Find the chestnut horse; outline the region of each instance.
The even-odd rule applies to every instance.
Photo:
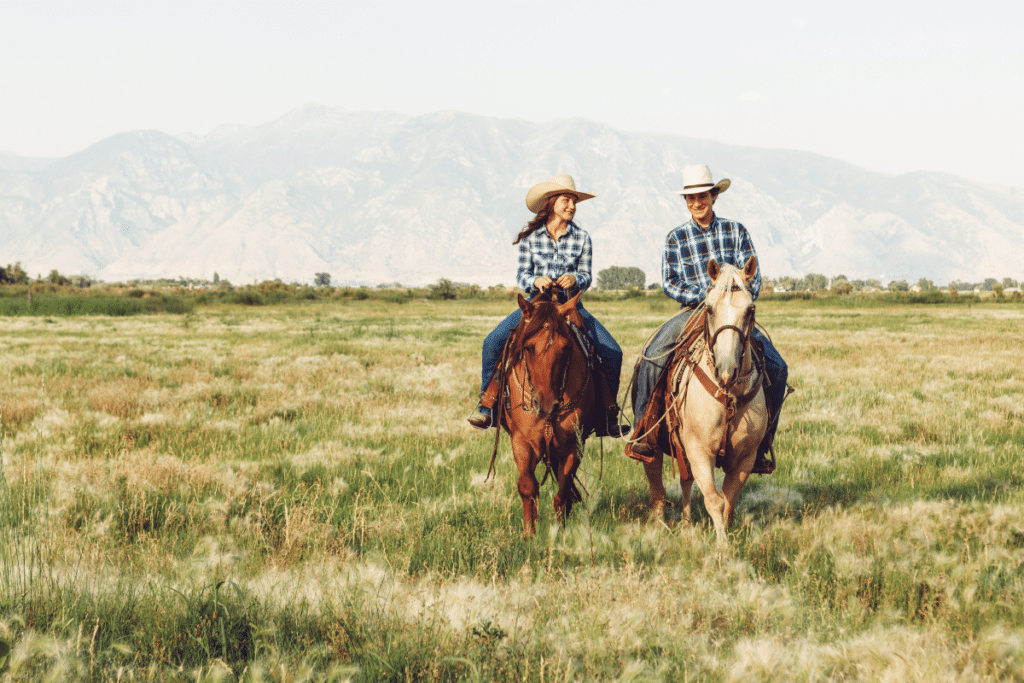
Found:
[[[542,461],[546,467],[544,481],[549,473],[554,473],[558,487],[554,500],[554,510],[563,526],[575,502],[583,501],[574,479],[582,458],[589,420],[598,406],[591,355],[585,351],[582,318],[577,310],[580,293],[564,304],[557,304],[546,291],[530,303],[520,295],[518,301],[524,317],[509,339],[499,367],[503,374],[503,381],[499,383],[501,394],[495,404],[499,424],[509,432],[514,458],[519,472],[518,491],[522,501],[526,535],[534,536],[538,510],[539,484],[534,472]]]
[[[763,385],[764,369],[755,360],[751,342],[755,308],[749,284],[757,271],[756,257],[751,256],[742,271],[729,264],[720,266],[712,258],[706,268],[712,282],[702,306],[695,310],[687,326],[694,342],[680,349],[686,356],[669,368],[667,406],[669,441],[679,467],[684,520],[690,522],[690,495],[693,482],[697,482],[720,543],[726,543],[726,529],[731,522],[739,495],[754,466],[756,452],[769,423]],[[662,477],[663,456],[659,453],[653,462],[644,464],[652,495],[652,513],[663,511],[665,492]],[[716,466],[722,467],[726,475],[721,493],[716,487],[713,474]],[[704,324],[702,333],[693,326]]]

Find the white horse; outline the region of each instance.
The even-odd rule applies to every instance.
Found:
[[[751,256],[742,271],[729,264],[719,266],[713,258],[706,267],[712,283],[705,297],[704,307],[695,311],[688,326],[704,321],[704,329],[682,361],[669,368],[667,404],[668,431],[674,457],[679,465],[684,520],[690,522],[691,487],[695,480],[703,495],[705,506],[712,519],[719,542],[727,543],[726,530],[731,523],[738,497],[754,466],[757,449],[769,424],[763,384],[763,368],[757,366],[751,346],[755,307],[749,285],[757,270],[756,257]],[[652,496],[652,512],[659,516],[664,507],[665,491],[662,478],[663,456],[659,453],[653,461],[644,465]],[[725,471],[723,490],[719,492],[713,480],[716,465]]]

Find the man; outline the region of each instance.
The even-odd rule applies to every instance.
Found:
[[[625,453],[631,458],[649,462],[668,441],[663,438],[659,447],[659,419],[664,411],[659,381],[672,358],[672,352],[694,308],[703,301],[711,282],[706,268],[710,258],[742,269],[750,256],[757,256],[749,234],[742,224],[715,216],[713,208],[719,195],[731,186],[729,178],[715,182],[707,165],[687,166],[683,172],[683,189],[679,192],[685,199],[692,219],[668,234],[662,264],[663,289],[668,296],[680,302],[682,311],[662,325],[642,353],[634,372],[633,405],[637,423]],[[774,466],[764,455],[770,451],[778,421],[779,411],[786,395],[788,368],[767,337],[756,328],[752,336],[763,345],[767,378],[765,396],[771,420],[763,442],[759,447],[754,472],[770,473]],[[760,268],[749,284],[755,301],[761,288]],[[656,388],[660,393],[648,407]]]

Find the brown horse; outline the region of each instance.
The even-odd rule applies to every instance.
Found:
[[[582,319],[577,310],[580,294],[563,304],[557,304],[546,291],[531,302],[519,295],[519,305],[524,317],[509,339],[500,366],[505,376],[500,386],[503,393],[495,403],[499,424],[509,432],[514,458],[519,472],[518,491],[523,504],[525,535],[534,535],[538,511],[537,504],[540,485],[535,475],[536,466],[542,462],[546,465],[545,482],[549,472],[554,473],[558,486],[553,507],[563,526],[575,503],[583,500],[574,480],[581,461],[590,418],[596,414],[597,400],[591,357],[584,348]]]
[[[705,506],[712,519],[719,542],[726,543],[726,528],[731,522],[739,494],[753,469],[757,449],[769,424],[763,385],[764,369],[756,363],[751,341],[755,308],[749,284],[757,271],[756,257],[750,257],[742,271],[729,264],[719,266],[713,258],[708,264],[707,271],[712,281],[703,305],[693,313],[687,330],[694,330],[693,344],[684,344],[684,357],[669,369],[667,420],[673,455],[679,465],[684,520],[690,522],[690,496],[694,480],[703,493]],[[644,465],[651,490],[653,513],[660,513],[664,507],[665,491],[662,479],[663,456],[659,453],[653,462]],[[713,479],[716,465],[725,471],[723,490],[719,492]],[[690,327],[703,323],[703,332]]]

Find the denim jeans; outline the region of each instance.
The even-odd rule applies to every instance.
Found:
[[[656,333],[644,351],[643,356],[654,360],[640,359],[634,373],[633,391],[631,396],[634,413],[634,422],[641,419],[654,388],[672,357],[672,350],[687,324],[693,309],[686,308],[663,324]],[[759,329],[755,328],[752,336],[763,344],[765,358],[765,371],[771,385],[765,388],[766,402],[773,420],[777,421],[780,409],[785,397],[788,374],[788,366],[770,341]]]
[[[613,394],[617,395],[620,377],[622,360],[622,350],[612,336],[600,322],[580,305],[577,308],[583,320],[584,326],[595,345],[601,369]],[[517,308],[498,325],[484,340],[482,354],[481,393],[485,391],[496,368],[507,340],[522,318],[522,311]]]

